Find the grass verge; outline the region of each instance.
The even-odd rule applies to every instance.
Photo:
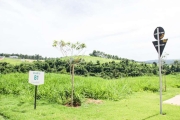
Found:
[[[113,80],[106,80],[101,78],[93,77],[87,77],[75,76],[75,90],[78,95],[83,98],[82,106],[74,108],[69,107],[62,105],[63,100],[67,95],[63,92],[70,91],[70,78],[68,75],[52,74],[45,74],[45,84],[38,86],[37,110],[33,110],[34,94],[34,86],[28,83],[28,74],[16,73],[13,74],[0,75],[0,113],[1,119],[20,120],[47,120],[51,119],[72,120],[125,120],[179,120],[180,116],[179,111],[180,111],[180,107],[166,104],[163,104],[163,113],[166,115],[159,115],[159,106],[158,77],[156,76],[131,77]],[[167,92],[163,92],[163,100],[170,98],[180,93],[179,85],[180,83],[180,75],[170,75],[166,77],[167,88]],[[85,102],[86,98],[91,98],[104,100],[101,104],[90,104]]]
[[[20,102],[20,98],[15,96],[9,95],[1,95],[0,104],[0,114],[7,118],[11,120],[52,120],[50,119],[59,120],[113,120],[179,120],[180,116],[179,112],[180,110],[180,106],[171,105],[167,104],[163,104],[163,113],[165,113],[165,115],[160,115],[159,112],[159,96],[157,93],[147,92],[137,92],[125,99],[123,99],[119,101],[115,101],[103,100],[103,102],[99,104],[95,104],[91,103],[91,104],[85,102],[79,107],[74,108],[68,107],[58,104],[50,104],[46,101],[38,100],[37,103],[37,108],[35,111],[33,108],[33,101],[31,102]],[[176,88],[176,89],[172,90],[177,92],[176,93],[180,90]],[[165,98],[167,98],[168,94],[164,94]]]

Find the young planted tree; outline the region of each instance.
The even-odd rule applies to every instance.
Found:
[[[53,47],[55,47],[59,49],[65,58],[66,57],[68,56],[69,57],[68,62],[70,66],[71,83],[72,87],[70,88],[72,88],[71,93],[71,106],[73,106],[74,98],[73,100],[74,96],[74,70],[75,64],[78,64],[81,60],[80,56],[79,56],[82,51],[86,48],[86,45],[83,43],[75,42],[77,43],[64,42],[66,41],[60,40],[61,41],[54,40],[53,45]]]

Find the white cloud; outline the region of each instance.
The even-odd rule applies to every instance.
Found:
[[[86,55],[94,50],[98,50],[121,57],[138,60],[157,59],[157,54],[152,42],[154,40],[153,34],[155,27],[162,26],[165,30],[165,38],[169,38],[168,42],[164,51],[168,53],[170,58],[180,58],[176,52],[180,50],[179,46],[180,42],[179,40],[180,36],[179,34],[180,24],[179,25],[180,18],[178,15],[180,14],[179,1],[177,0],[153,0],[149,1],[139,0],[135,1],[131,0],[111,0],[113,1],[105,0],[96,1],[94,0],[90,1],[86,0],[82,1],[75,1],[73,0],[61,1],[56,0],[48,1],[18,0],[0,0],[0,13],[1,17],[0,22],[0,52],[7,53],[39,54],[44,56],[55,57],[61,56],[60,52],[52,47],[52,43],[54,39],[60,40],[62,39],[66,41],[81,41],[88,45]]]

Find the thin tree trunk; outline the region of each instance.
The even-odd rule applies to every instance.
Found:
[[[73,103],[74,91],[74,64],[72,64],[72,71],[71,75],[72,79],[71,78],[72,85],[71,98],[71,105],[73,108]]]

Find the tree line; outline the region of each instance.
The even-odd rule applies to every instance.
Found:
[[[0,53],[0,56],[8,57],[13,56],[17,56],[19,60],[20,59],[28,59],[39,60],[52,59],[50,58],[40,56],[42,55],[37,54],[33,55],[21,54],[13,54],[15,53],[10,54],[4,53]]]
[[[94,56],[94,57],[101,57],[101,58],[114,59],[114,60],[128,60],[126,58],[121,58],[121,57],[119,57],[117,55],[106,54],[106,53],[97,50],[93,50],[93,52],[89,54],[90,56]],[[134,60],[131,60],[131,61],[134,61]],[[128,59],[129,60],[129,59]]]
[[[118,78],[126,76],[130,76],[135,77],[133,76],[153,75],[157,75],[158,73],[158,67],[156,61],[152,64],[140,63],[126,59],[123,60],[119,60],[119,62],[114,62],[116,61],[101,63],[102,62],[98,61],[95,63],[91,62],[93,61],[87,62],[84,60],[82,58],[80,63],[75,66],[74,72],[76,75],[91,76],[95,76],[102,77],[107,79]],[[58,59],[48,59],[44,61],[35,61],[32,63],[22,63],[18,65],[13,65],[9,63],[4,62],[0,62],[0,73],[3,74],[15,72],[26,73],[30,71],[31,70],[43,71],[49,73],[54,73],[69,74],[70,70],[70,66],[66,60],[61,60],[60,58]],[[163,67],[163,73],[166,74],[171,74],[175,73],[180,72],[180,62],[178,61],[173,61],[175,62],[171,65],[163,64],[162,69]]]

